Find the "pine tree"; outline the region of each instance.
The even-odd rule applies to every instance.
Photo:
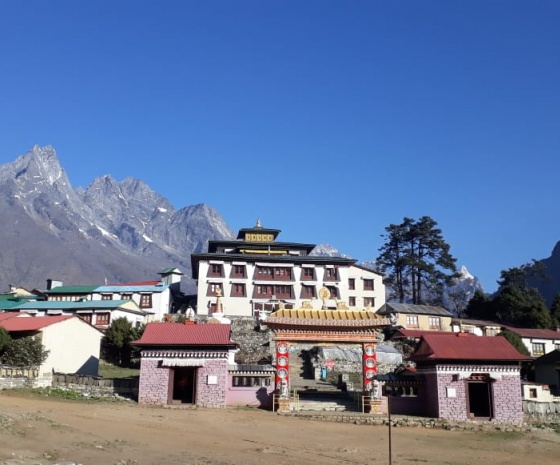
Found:
[[[386,233],[382,236],[387,242],[379,249],[381,253],[377,259],[381,269],[385,274],[385,284],[394,288],[399,302],[409,301],[414,304],[435,303],[440,304],[443,295],[444,285],[449,284],[456,275],[455,259],[450,255],[450,247],[443,238],[441,229],[437,228],[437,222],[426,215],[416,221],[405,217],[402,223],[397,225],[392,224],[385,228]]]

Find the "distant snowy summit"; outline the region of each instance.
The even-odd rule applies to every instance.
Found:
[[[339,250],[328,244],[320,244],[316,246],[310,254],[311,256],[328,257],[334,257],[351,258],[349,255],[341,253]]]

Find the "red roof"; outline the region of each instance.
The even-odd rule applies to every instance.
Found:
[[[560,331],[558,331],[547,329],[538,329],[522,328],[518,328],[507,326],[505,328],[517,334],[522,337],[528,338],[551,339],[560,339]]]
[[[234,344],[230,338],[231,326],[224,324],[191,324],[169,323],[149,323],[146,327],[142,336],[139,340],[133,342],[134,344],[142,346],[147,345],[189,346],[200,345],[226,345],[230,346]]]
[[[408,338],[419,338],[425,335],[432,335],[436,336],[454,334],[448,331],[433,331],[419,330],[397,329],[392,337],[393,339]]]
[[[36,331],[56,323],[72,318],[77,318],[76,316],[70,315],[58,315],[56,316],[23,317],[13,318],[7,318],[0,321],[0,327],[3,327],[7,332]]]
[[[8,313],[0,313],[0,322],[7,319],[15,317],[21,315],[21,313],[10,312]]]
[[[532,358],[521,354],[503,337],[499,336],[472,336],[467,333],[459,333],[449,334],[445,335],[426,335],[422,337],[417,348],[409,360],[416,361],[455,360],[476,361],[513,361],[532,360]]]

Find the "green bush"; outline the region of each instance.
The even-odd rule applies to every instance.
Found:
[[[47,358],[49,353],[42,344],[40,339],[32,336],[13,339],[6,347],[1,357],[1,360],[4,364],[16,367],[28,367],[41,365]]]

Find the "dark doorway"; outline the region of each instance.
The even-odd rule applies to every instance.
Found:
[[[491,384],[487,382],[468,382],[468,402],[469,416],[477,418],[492,418],[491,386]]]
[[[195,391],[196,367],[182,367],[174,369],[173,392],[173,398],[172,396],[173,403],[195,403]]]

